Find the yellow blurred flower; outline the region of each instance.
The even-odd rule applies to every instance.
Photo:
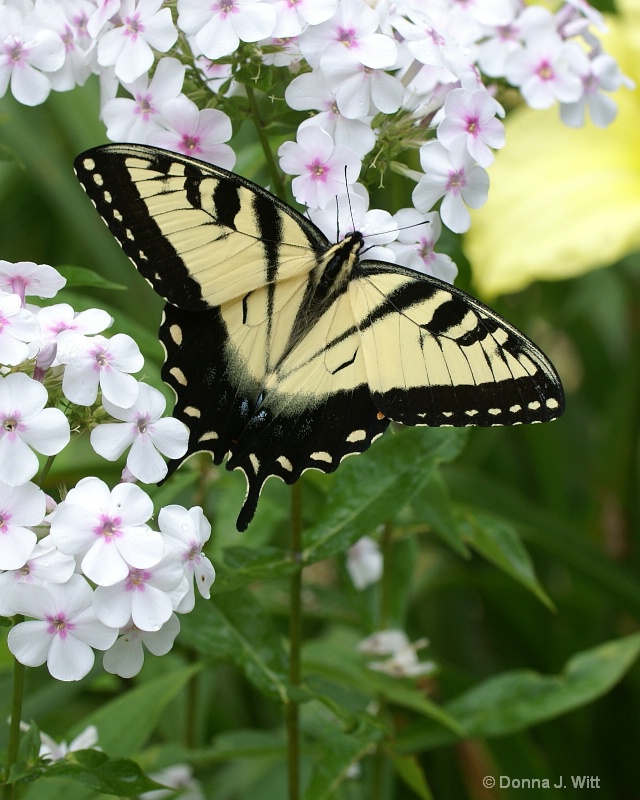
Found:
[[[506,122],[506,144],[489,170],[491,185],[488,202],[480,210],[473,212],[471,229],[464,239],[465,252],[470,261],[476,288],[484,297],[518,291],[538,279],[564,279],[617,261],[623,256],[640,248],[640,48],[640,1],[625,0],[622,17],[607,17],[608,34],[604,38],[604,50],[616,58],[622,71],[637,83],[634,91],[623,86],[613,95],[618,105],[618,117],[608,128],[602,129],[589,122],[582,128],[569,128],[560,121],[558,106],[543,112],[521,106],[508,116]]]

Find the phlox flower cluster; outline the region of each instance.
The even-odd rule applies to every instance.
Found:
[[[207,598],[216,573],[202,550],[212,531],[200,507],[165,506],[158,514],[157,529],[150,524],[154,509],[151,499],[135,481],[156,482],[168,474],[164,456],[180,458],[187,450],[188,430],[178,420],[162,417],[166,404],[160,392],[133,377],[143,366],[143,358],[135,341],[125,334],[103,335],[113,320],[99,308],[76,313],[67,303],[55,303],[41,307],[26,301],[28,297],[53,298],[66,281],[52,266],[0,261],[0,615],[24,617],[8,633],[8,647],[19,661],[31,667],[46,663],[50,673],[59,680],[79,680],[93,667],[96,650],[103,651],[104,669],[127,678],[138,673],[143,663],[143,646],[156,656],[169,652],[180,628],[176,614],[189,612],[195,605],[195,587]],[[43,456],[52,459],[71,443],[71,429],[91,428],[90,441],[97,453],[112,462],[129,450],[122,481],[111,490],[100,478],[89,476],[82,479],[57,504],[38,486],[38,470],[46,471]]]
[[[101,114],[110,140],[147,143],[233,169],[232,122],[226,111],[243,107],[229,102],[255,90],[259,80],[272,86],[269,93],[276,115],[284,112],[297,134],[278,148],[280,170],[292,178],[292,193],[332,239],[339,215],[342,236],[355,225],[343,213],[352,197],[364,198],[366,214],[369,196],[359,181],[374,185],[383,182],[386,169],[398,172],[416,182],[412,207],[400,210],[384,229],[387,241],[367,242],[381,259],[402,263],[449,281],[457,274],[455,264],[434,249],[442,225],[459,234],[470,228],[469,209],[483,206],[489,189],[488,168],[505,141],[501,92],[506,84],[518,90],[524,103],[539,109],[558,103],[563,122],[579,127],[588,114],[596,125],[606,126],[615,118],[616,106],[609,93],[628,82],[613,58],[604,52],[597,34],[604,29],[603,18],[583,0],[557,0],[555,11],[520,0],[395,0],[392,4],[383,0],[227,0],[223,2],[140,0],[6,0],[0,4],[0,96],[10,89],[18,101],[31,106],[43,102],[51,90],[66,91],[98,73],[102,92]],[[418,149],[422,172],[408,169],[406,152]]]

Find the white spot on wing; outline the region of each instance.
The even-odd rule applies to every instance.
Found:
[[[331,463],[333,459],[329,453],[325,451],[317,451],[310,454],[310,458],[313,460],[320,461],[328,463]]]
[[[359,429],[352,432],[346,437],[346,441],[352,443],[362,441],[366,439],[366,430]]]
[[[293,466],[291,462],[288,458],[282,455],[277,458],[277,463],[279,463],[282,468],[290,472],[293,472]]]
[[[203,442],[207,441],[216,440],[219,438],[217,433],[214,431],[209,431],[202,435],[198,438],[198,442]]]
[[[258,472],[260,467],[260,463],[259,460],[255,454],[251,453],[249,457],[250,462],[256,476]]]
[[[191,417],[198,418],[200,418],[201,414],[200,410],[192,406],[186,406],[184,409],[184,413]]]
[[[181,369],[177,367],[170,368],[169,374],[171,374],[180,385],[185,386],[187,385],[187,381],[186,377]]]

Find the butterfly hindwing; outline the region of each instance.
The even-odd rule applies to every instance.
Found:
[[[264,481],[275,475],[291,485],[309,467],[332,473],[347,455],[364,452],[392,420],[411,425],[498,425],[548,421],[563,413],[562,386],[553,367],[533,343],[483,304],[449,284],[393,264],[357,259],[363,245],[363,235],[354,232],[333,246],[309,220],[257,185],[227,171],[184,156],[141,145],[110,145],[89,150],[76,159],[76,172],[90,199],[135,266],[167,303],[159,336],[167,354],[161,375],[177,394],[174,415],[186,423],[190,433],[187,454],[169,464],[169,475],[194,452],[209,451],[216,463],[244,472],[248,490],[237,524],[243,531],[253,517]]]
[[[392,420],[410,425],[492,426],[549,421],[562,414],[563,397],[557,374],[540,350],[504,319],[469,295],[439,280],[386,263],[362,261],[349,289],[360,332],[372,397],[377,408]]]

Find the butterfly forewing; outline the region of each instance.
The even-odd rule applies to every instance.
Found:
[[[321,232],[300,214],[256,185],[222,169],[189,158],[142,146],[122,144],[103,147],[88,151],[77,159],[75,166],[79,180],[105,222],[135,266],[163,298],[174,305],[195,310],[215,306],[238,298],[258,287],[310,271],[329,244]]]
[[[169,474],[195,451],[209,451],[216,462],[245,472],[248,492],[237,523],[243,531],[252,519],[263,484],[272,475],[292,484],[308,468],[333,472],[345,456],[365,451],[393,420],[412,425],[489,425],[547,421],[562,414],[563,398],[560,382],[549,361],[527,338],[485,306],[448,284],[396,265],[356,260],[363,238],[356,232],[333,246],[311,222],[265,190],[236,175],[193,159],[141,145],[111,145],[86,152],[75,161],[78,177],[106,224],[137,268],[167,302],[159,336],[167,353],[161,376],[177,393],[174,414],[190,428],[188,451],[183,458],[169,463]]]

